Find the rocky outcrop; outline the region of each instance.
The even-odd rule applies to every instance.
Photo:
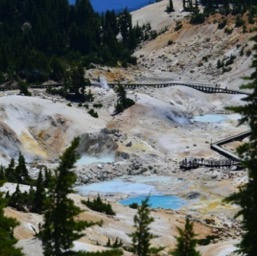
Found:
[[[80,138],[80,143],[77,150],[79,154],[99,155],[100,154],[109,154],[115,152],[118,147],[118,144],[113,140],[112,136],[108,133],[106,129],[105,129],[98,133],[86,133],[81,135]]]

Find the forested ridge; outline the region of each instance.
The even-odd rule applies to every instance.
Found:
[[[0,82],[24,80],[29,83],[42,82],[50,79],[58,82],[62,81],[65,76],[65,71],[79,64],[85,68],[90,67],[90,63],[95,63],[112,66],[120,65],[125,66],[129,64],[136,64],[136,58],[132,57],[133,51],[138,45],[142,41],[156,36],[156,32],[152,31],[149,23],[141,27],[137,26],[132,26],[131,16],[127,9],[118,14],[113,11],[109,11],[100,15],[94,11],[89,0],[76,0],[75,5],[70,5],[68,0],[0,0]],[[228,0],[224,1],[214,0],[181,0],[183,3],[184,11],[189,11],[193,13],[192,23],[198,23],[203,21],[206,16],[218,11],[225,15],[231,13],[235,15],[239,15],[248,11],[250,20],[254,16],[257,2],[256,0]],[[204,16],[199,11],[199,5],[204,5]],[[169,4],[173,6],[172,1]]]
[[[113,11],[108,11],[104,14],[100,15],[93,10],[89,0],[76,0],[75,5],[69,5],[68,0],[0,0],[0,82],[7,80],[25,79],[29,82],[40,82],[50,79],[57,81],[63,77],[64,70],[72,64],[82,63],[82,66],[87,67],[91,62],[108,65],[115,65],[119,64],[125,66],[129,63],[136,64],[136,59],[131,56],[133,50],[143,38],[143,29],[137,26],[132,27],[131,15],[126,9],[118,15]]]

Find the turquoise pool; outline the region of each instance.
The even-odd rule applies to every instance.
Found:
[[[171,209],[175,210],[179,209],[185,205],[186,205],[186,200],[180,198],[176,196],[168,195],[151,195],[149,201],[149,206],[152,208],[156,208]],[[118,202],[124,205],[129,205],[132,203],[136,203],[141,204],[142,200],[143,200],[148,196],[135,196],[137,197],[133,197],[121,200]]]

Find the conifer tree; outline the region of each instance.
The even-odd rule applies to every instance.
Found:
[[[242,160],[242,164],[248,171],[248,182],[239,189],[239,191],[226,198],[226,201],[232,202],[238,204],[241,208],[235,217],[242,216],[242,226],[245,231],[243,234],[242,239],[239,245],[239,252],[246,256],[253,256],[257,255],[257,217],[257,172],[256,168],[257,164],[257,93],[257,45],[256,43],[254,48],[255,52],[252,67],[254,70],[249,78],[251,82],[240,87],[243,89],[251,89],[252,93],[242,100],[246,103],[242,106],[232,107],[228,108],[242,115],[242,117],[239,124],[247,123],[250,127],[251,133],[249,141],[241,145],[237,150],[238,153]],[[252,39],[257,42],[257,35]]]
[[[141,206],[138,207],[138,209],[137,213],[134,217],[134,226],[136,229],[134,233],[130,234],[132,238],[133,248],[133,250],[137,256],[149,256],[151,252],[150,244],[150,240],[154,237],[152,233],[151,234],[149,225],[154,221],[154,218],[150,216],[150,211],[148,201],[149,201],[149,197],[147,197],[147,198],[143,200]]]
[[[115,89],[115,91],[117,95],[118,99],[117,98],[117,103],[115,107],[115,114],[122,112],[127,108],[128,108],[136,103],[131,99],[127,97],[126,91],[124,87],[120,84],[118,84],[118,85]]]
[[[0,168],[0,180],[6,180],[5,171],[5,167],[1,165]]]
[[[166,9],[167,12],[174,12],[173,0],[169,0],[169,4]]]
[[[8,256],[6,255],[13,256],[22,256],[23,254],[19,248],[15,248],[14,245],[16,244],[17,240],[14,238],[13,233],[14,228],[18,225],[17,221],[11,218],[4,216],[4,210],[3,210],[6,205],[6,200],[7,199],[3,198],[3,193],[0,192],[0,256]],[[0,181],[0,186],[2,186],[3,181]]]
[[[75,218],[81,211],[68,196],[69,194],[73,192],[72,187],[76,179],[75,175],[71,170],[78,157],[75,151],[79,143],[79,139],[75,138],[71,144],[66,150],[60,158],[60,163],[56,171],[56,179],[49,189],[46,205],[46,211],[44,215],[44,223],[40,232],[39,237],[41,238],[43,245],[44,255],[49,256],[78,255],[72,249],[74,240],[79,239],[82,235],[81,231],[86,227],[86,222],[82,221],[75,221]]]
[[[16,175],[16,176],[18,183],[22,183],[26,182],[25,183],[29,181],[30,179],[27,168],[25,163],[25,159],[23,155],[20,153],[19,152],[18,164],[15,169]]]
[[[190,222],[188,218],[187,217],[185,225],[185,229],[183,230],[179,228],[177,228],[179,232],[179,236],[177,238],[176,236],[177,244],[177,245],[174,251],[172,252],[171,253],[172,256],[200,256],[200,253],[196,251],[195,247],[197,243],[197,239],[195,239],[196,234],[194,233],[193,228],[193,223]]]
[[[36,189],[33,200],[32,204],[32,208],[31,211],[33,212],[40,213],[42,212],[44,208],[45,194],[44,183],[42,173],[40,170],[36,184]]]
[[[8,166],[5,171],[5,174],[7,181],[11,182],[15,182],[17,181],[15,169],[15,162],[13,158],[12,157]]]

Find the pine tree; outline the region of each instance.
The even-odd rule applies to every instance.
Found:
[[[80,221],[75,221],[75,218],[81,211],[68,196],[69,194],[73,192],[72,187],[76,179],[75,175],[71,170],[78,157],[75,151],[79,143],[79,139],[75,138],[71,144],[66,150],[60,158],[60,163],[56,171],[56,179],[49,189],[46,205],[46,211],[44,215],[44,223],[40,232],[39,237],[41,238],[43,245],[44,255],[48,256],[77,255],[72,250],[74,240],[79,239],[82,235],[81,231],[86,227],[86,222]]]
[[[169,14],[169,12],[174,12],[173,0],[169,0],[169,4],[166,9],[166,10]]]
[[[10,161],[9,165],[8,166],[5,171],[5,175],[8,182],[15,182],[17,181],[15,169],[15,162],[13,158]]]
[[[149,256],[151,251],[150,244],[150,240],[154,237],[152,233],[151,234],[149,225],[154,221],[154,218],[150,216],[150,211],[148,201],[149,201],[149,197],[147,197],[147,198],[143,200],[141,206],[138,207],[138,209],[137,213],[134,217],[134,226],[136,229],[134,233],[130,234],[132,238],[133,248],[133,250],[137,256]]]
[[[122,112],[127,108],[135,104],[135,103],[132,99],[128,98],[127,97],[126,91],[124,87],[120,84],[118,84],[118,85],[115,89],[115,91],[117,95],[118,99],[117,98],[117,103],[115,107],[115,114]]]
[[[248,171],[248,182],[240,188],[238,192],[233,194],[225,199],[227,201],[238,204],[241,208],[235,217],[241,216],[243,217],[242,226],[245,231],[243,234],[242,239],[239,245],[239,252],[246,256],[253,256],[257,255],[257,223],[256,219],[257,207],[257,172],[256,168],[257,164],[257,93],[257,56],[256,52],[257,48],[257,44],[254,46],[255,53],[252,65],[254,71],[249,78],[252,82],[240,87],[243,89],[251,89],[253,93],[242,100],[246,103],[242,106],[228,108],[242,115],[242,117],[239,124],[247,123],[250,127],[251,133],[249,141],[241,145],[237,150],[238,153],[242,160],[242,164]],[[257,35],[253,39],[257,43]]]
[[[44,183],[42,173],[40,170],[36,184],[36,189],[33,200],[32,204],[32,208],[31,211],[33,212],[40,213],[42,212],[44,208],[45,194]]]
[[[120,30],[122,37],[123,42],[125,46],[129,46],[129,43],[130,33],[132,29],[132,19],[131,15],[128,10],[129,9],[125,9],[120,15],[119,18],[119,22]]]
[[[177,228],[179,232],[179,236],[177,237],[176,238],[177,242],[177,246],[174,251],[171,252],[171,255],[174,256],[200,256],[200,253],[196,251],[195,247],[197,243],[197,239],[195,239],[196,234],[194,233],[193,228],[193,223],[190,222],[188,218],[187,217],[185,225],[185,229],[183,230],[179,228]]]
[[[28,183],[26,182],[30,181],[30,179],[27,168],[25,163],[25,159],[23,155],[20,153],[19,152],[18,164],[15,169],[16,175],[16,176],[18,183]]]
[[[5,171],[5,167],[1,165],[0,168],[0,182],[1,180],[4,181],[6,180]]]
[[[0,192],[0,256],[8,256],[6,255],[15,256],[22,256],[23,254],[19,248],[15,248],[14,245],[16,244],[17,240],[14,238],[13,233],[14,228],[18,225],[17,221],[11,218],[5,217],[4,214],[4,210],[3,210],[6,205],[6,199],[3,198],[3,193]],[[2,182],[0,180],[0,186],[2,186]]]

